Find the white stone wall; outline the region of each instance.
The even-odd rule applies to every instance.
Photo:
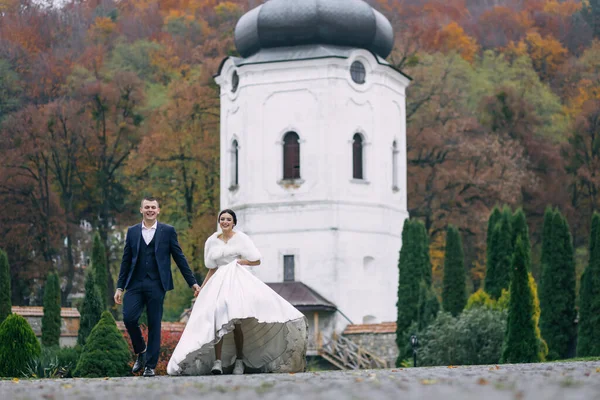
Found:
[[[283,254],[295,254],[295,280],[303,282],[337,305],[354,323],[389,321],[396,320],[397,265],[403,221],[407,217],[405,95],[408,79],[388,66],[378,64],[370,52],[357,48],[349,59],[332,58],[272,63],[235,67],[231,59],[226,61],[216,81],[221,87],[221,208],[233,208],[239,216],[239,228],[251,236],[263,254],[263,264],[253,270],[265,282],[283,281]],[[283,136],[290,130],[300,136],[301,181],[283,182]],[[364,180],[352,180],[352,137],[359,132],[365,139],[364,156]],[[239,144],[239,187],[230,188],[232,175],[231,144],[235,138]],[[352,81],[349,70],[354,60],[359,60],[367,67],[366,84],[358,85]],[[392,144],[396,140],[398,147],[398,189],[393,189]],[[231,92],[231,76],[235,70],[240,77],[236,93]],[[341,330],[347,321],[340,317],[337,329]]]

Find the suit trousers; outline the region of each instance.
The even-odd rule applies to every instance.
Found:
[[[146,349],[146,366],[152,368],[156,368],[160,351],[161,323],[163,311],[163,305],[166,292],[164,290],[160,279],[153,280],[148,275],[142,280],[137,280],[130,283],[124,296],[123,305],[123,320],[133,345],[134,351],[137,355]],[[144,308],[145,307],[147,312],[148,332],[148,339],[147,348],[139,324],[139,320]]]

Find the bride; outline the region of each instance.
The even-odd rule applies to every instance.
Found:
[[[247,235],[233,229],[237,222],[236,214],[230,209],[220,212],[218,220],[222,232],[216,232],[208,238],[205,244],[205,264],[209,271],[203,283],[182,336],[168,364],[167,371],[169,375],[184,375],[221,374],[225,371],[240,374],[246,372],[301,372],[305,370],[306,358],[307,323],[305,316],[250,272],[246,267],[260,265],[261,254]]]

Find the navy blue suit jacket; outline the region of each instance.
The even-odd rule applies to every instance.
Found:
[[[171,255],[187,283],[190,287],[197,283],[184,254],[178,242],[176,232],[174,227],[158,222],[154,238],[155,253],[162,285],[165,291],[174,289],[171,268]],[[118,281],[117,288],[127,289],[130,284],[137,261],[142,237],[142,225],[141,223],[128,228]]]

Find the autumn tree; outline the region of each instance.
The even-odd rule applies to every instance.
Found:
[[[127,191],[120,177],[127,160],[140,141],[142,132],[141,125],[143,118],[140,109],[144,101],[144,90],[142,82],[132,72],[117,72],[111,81],[95,80],[85,84],[75,94],[84,105],[82,111],[85,114],[90,131],[85,143],[84,167],[77,177],[91,213],[89,217],[97,227],[103,242],[108,243],[109,235],[114,224],[116,213],[121,211],[124,204]],[[107,274],[110,278],[110,247],[107,245]],[[108,292],[114,292],[114,282],[109,278]]]

